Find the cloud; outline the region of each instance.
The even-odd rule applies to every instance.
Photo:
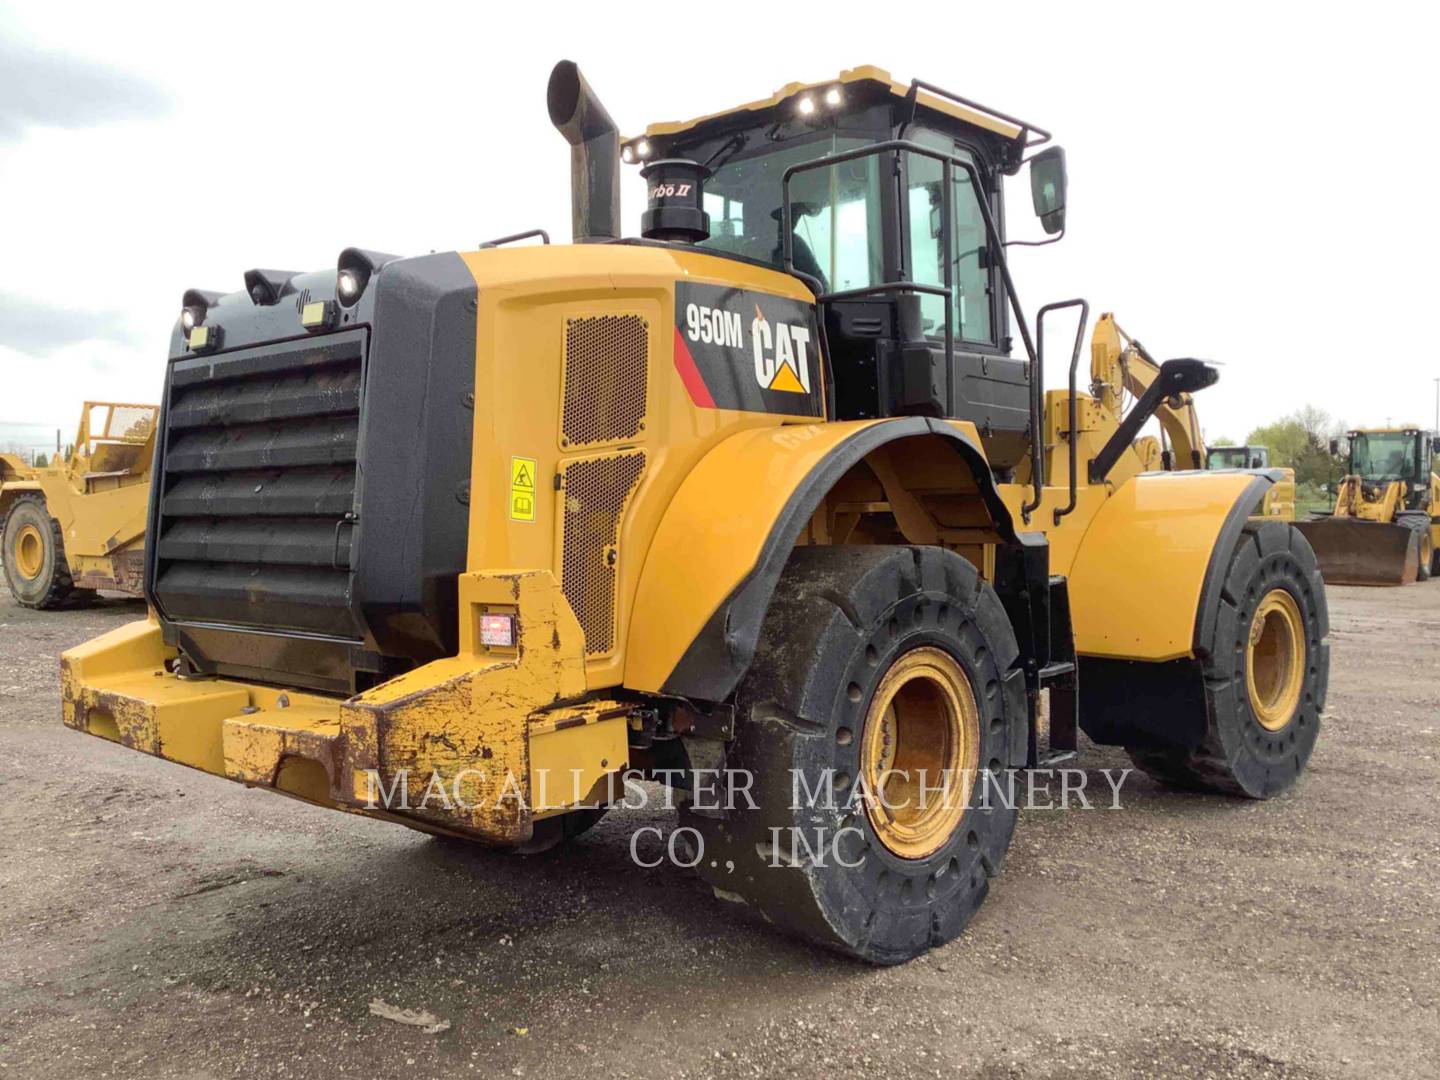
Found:
[[[169,94],[158,86],[129,72],[79,57],[27,48],[13,41],[0,40],[0,143],[17,139],[29,127],[87,128],[135,118],[156,117],[168,112],[173,102]]]
[[[125,346],[134,346],[138,336],[132,331],[124,314],[115,310],[58,307],[36,302],[12,293],[0,293],[0,346],[31,355],[42,355],[66,346],[88,341],[106,341]]]

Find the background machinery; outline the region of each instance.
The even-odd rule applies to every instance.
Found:
[[[1440,479],[1432,470],[1436,434],[1413,427],[1354,430],[1348,433],[1347,474],[1340,484],[1332,515],[1299,524],[1315,551],[1327,580],[1338,584],[1397,585],[1426,579],[1440,571],[1440,525],[1435,514],[1440,504]],[[1331,454],[1338,456],[1342,450],[1339,439],[1331,441]]]
[[[142,594],[145,522],[158,407],[109,402],[86,402],[73,450],[65,460],[22,471],[7,468],[0,486],[0,540],[6,583],[17,602],[31,608],[53,608],[88,600],[100,589],[138,596]]]
[[[64,723],[143,752],[333,807],[524,851],[576,835],[605,812],[626,769],[671,785],[682,806],[670,848],[726,899],[745,901],[788,930],[874,963],[899,962],[959,934],[1002,866],[1019,811],[1004,791],[1018,769],[1072,756],[1081,728],[1167,782],[1260,799],[1288,790],[1305,766],[1317,735],[1329,676],[1325,590],[1308,543],[1284,521],[1253,519],[1274,481],[1264,471],[1147,473],[1133,442],[1148,418],[1216,380],[1214,368],[1186,358],[1161,363],[1122,418],[1110,375],[1095,393],[1045,391],[1046,324],[1057,311],[1081,316],[1067,354],[1074,388],[1088,306],[1078,299],[1047,305],[1028,323],[1004,256],[1002,181],[1029,165],[1033,207],[1051,237],[1065,227],[1065,159],[1042,129],[930,85],[864,66],[696,121],[657,124],[625,140],[572,62],[551,73],[547,110],[571,147],[574,246],[552,246],[538,229],[463,252],[401,258],[353,248],[319,272],[247,271],[242,292],[187,291],[170,346],[144,578],[152,616],[68,651],[61,660]],[[620,162],[638,164],[649,195],[640,238],[619,237]]]
[[[1205,452],[1206,468],[1210,470],[1244,469],[1267,470],[1275,479],[1274,485],[1267,494],[1262,512],[1263,516],[1273,516],[1288,521],[1295,521],[1297,491],[1294,467],[1271,467],[1269,446],[1211,447]]]
[[[0,485],[17,481],[31,479],[34,474],[34,467],[18,454],[0,454]]]

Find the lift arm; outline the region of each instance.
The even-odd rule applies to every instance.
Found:
[[[1161,368],[1139,342],[1128,335],[1118,326],[1112,313],[1104,313],[1097,322],[1092,339],[1092,392],[1097,399],[1117,416],[1121,415],[1122,397],[1125,391],[1138,399],[1143,398],[1159,379]],[[1155,414],[1173,449],[1175,467],[1182,469],[1204,469],[1206,451],[1192,393],[1187,391],[1163,398],[1156,406]]]

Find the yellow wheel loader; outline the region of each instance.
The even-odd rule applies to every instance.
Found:
[[[1000,206],[1005,178],[1026,169],[1042,230],[1057,239],[1065,223],[1065,158],[1044,130],[934,86],[864,66],[694,121],[656,124],[625,140],[572,62],[550,75],[547,111],[571,146],[573,246],[531,229],[461,252],[402,258],[351,247],[321,271],[248,270],[241,292],[187,291],[167,359],[145,578],[150,616],[63,654],[63,721],[72,728],[232,780],[422,829],[527,852],[577,834],[646,776],[670,786],[681,812],[666,848],[716,890],[812,941],[876,963],[900,962],[959,934],[1002,867],[1018,816],[1014,770],[1067,760],[1082,729],[1168,783],[1258,799],[1288,791],[1305,767],[1318,733],[1329,671],[1325,590],[1308,543],[1285,522],[1251,520],[1274,482],[1264,471],[1143,473],[1135,436],[1160,407],[1215,382],[1216,370],[1196,360],[1169,359],[1122,418],[1115,372],[1092,361],[1093,394],[1074,390],[1084,337],[1066,343],[1071,391],[1045,390],[1046,319],[1059,310],[1086,317],[1083,300],[1049,304],[1027,322],[1007,262]],[[636,165],[649,193],[640,237],[619,236],[620,163]]]
[[[1348,433],[1347,474],[1340,485],[1332,514],[1299,525],[1314,549],[1326,579],[1332,583],[1363,585],[1403,585],[1440,573],[1437,545],[1440,541],[1440,478],[1431,470],[1437,435],[1412,427],[1356,430]],[[1331,455],[1340,455],[1339,440],[1331,441]]]
[[[73,605],[93,598],[97,589],[142,596],[145,526],[158,406],[86,401],[73,451],[65,461],[22,471],[7,467],[0,488],[0,543],[6,582],[16,602],[27,607],[47,609]]]

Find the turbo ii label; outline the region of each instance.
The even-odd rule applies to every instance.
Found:
[[[824,415],[815,309],[812,305],[767,293],[695,283],[677,284],[674,365],[696,406],[806,416]]]

